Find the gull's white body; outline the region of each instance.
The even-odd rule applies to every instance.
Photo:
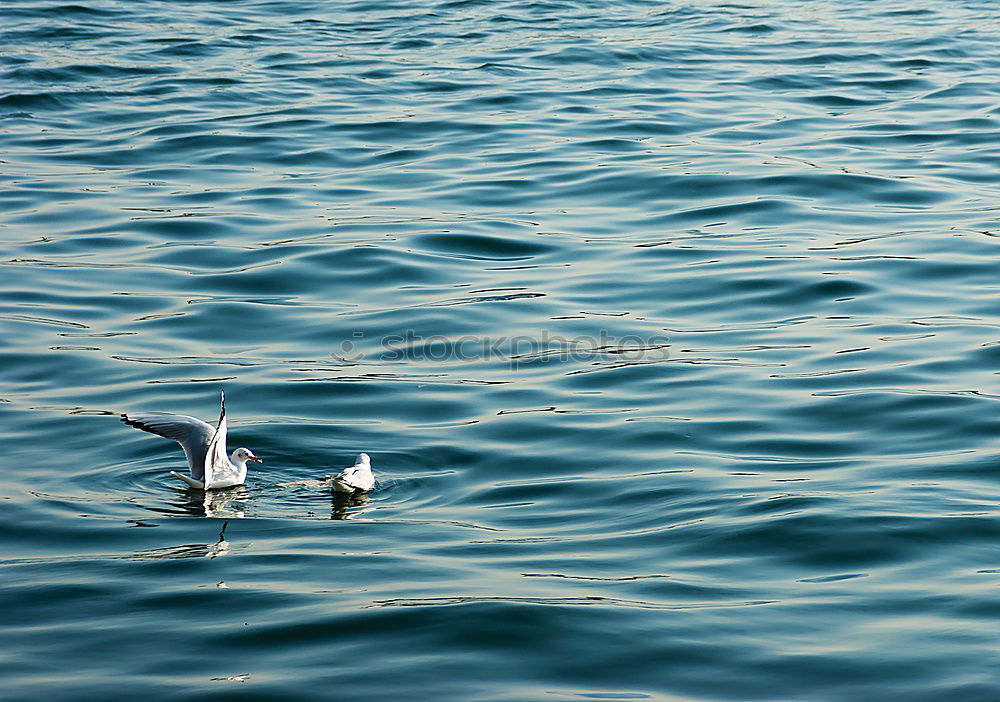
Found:
[[[375,486],[375,479],[371,467],[370,457],[365,453],[361,453],[357,458],[355,465],[347,468],[331,479],[331,487],[338,492],[348,493],[369,491]]]
[[[227,488],[244,484],[246,478],[248,461],[261,461],[252,452],[244,448],[235,449],[231,457],[226,454],[227,427],[224,392],[222,396],[220,419],[216,428],[194,417],[161,413],[138,413],[122,416],[122,421],[131,426],[177,441],[183,448],[188,461],[190,477],[171,470],[172,474],[193,488],[207,490]]]

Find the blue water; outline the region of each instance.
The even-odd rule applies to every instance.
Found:
[[[398,2],[15,0],[4,5],[0,65],[0,695],[5,700],[611,700],[999,700],[1000,597],[1000,215],[1000,5],[986,0],[599,2],[595,0]],[[244,487],[203,496],[170,477],[185,462],[175,443],[121,425],[117,413],[153,409],[215,419],[225,389],[232,440],[265,458]],[[343,501],[315,483],[362,452],[371,453],[380,485],[368,498]]]

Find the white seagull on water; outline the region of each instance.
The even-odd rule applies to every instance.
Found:
[[[330,479],[331,486],[335,491],[344,493],[367,492],[375,486],[375,479],[371,469],[371,461],[369,455],[361,452],[357,457],[355,465],[346,468],[337,475]]]
[[[217,428],[195,417],[156,412],[147,412],[122,415],[122,421],[130,426],[177,441],[183,449],[188,460],[190,477],[171,470],[172,474],[193,488],[209,490],[238,486],[245,483],[248,461],[263,462],[247,448],[238,448],[228,457],[226,453],[226,442],[227,428],[224,391],[221,396],[221,412]]]

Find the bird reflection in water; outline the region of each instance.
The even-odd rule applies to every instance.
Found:
[[[191,544],[155,549],[136,553],[131,556],[131,560],[162,560],[205,557],[214,558],[228,553],[230,546],[224,535],[229,522],[225,520],[222,525],[218,539],[215,543],[205,544]]]
[[[331,519],[338,520],[345,520],[355,518],[375,507],[369,504],[369,495],[363,492],[351,493],[342,493],[331,489]]]
[[[322,479],[304,480],[278,484],[277,487],[290,488],[310,488],[329,489],[331,497],[331,520],[345,520],[355,518],[368,511],[374,509],[374,504],[370,504],[369,493],[363,492],[345,493],[336,491],[332,487],[333,476],[326,476]]]
[[[179,508],[183,513],[192,516],[228,519],[235,518],[241,518],[245,516],[246,503],[252,498],[248,490],[244,486],[231,489],[206,491],[194,490],[185,490],[181,495],[183,501],[171,502],[172,506]]]
[[[202,502],[204,516],[222,518],[243,518],[245,514],[245,502],[251,499],[250,494],[243,486],[234,489],[219,491],[205,491]]]

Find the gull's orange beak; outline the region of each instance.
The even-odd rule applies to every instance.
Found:
[[[248,460],[257,462],[262,463],[263,463],[262,459],[256,456],[249,456]]]

